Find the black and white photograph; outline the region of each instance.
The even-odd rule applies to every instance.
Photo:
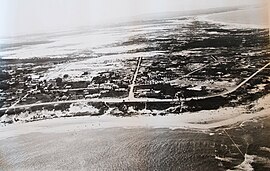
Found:
[[[270,0],[264,0],[0,0],[0,170],[7,171],[63,171],[67,170],[114,171],[163,171],[168,170],[179,171],[270,171],[270,42],[269,32],[270,24]]]

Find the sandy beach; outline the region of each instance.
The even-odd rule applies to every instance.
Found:
[[[210,124],[188,124],[180,121],[181,116],[151,117],[113,118],[99,117],[101,118],[89,117],[66,118],[41,121],[23,124],[16,124],[1,128],[0,137],[0,146],[1,152],[0,163],[2,170],[115,170],[162,170],[169,167],[175,170],[226,170],[225,168],[236,166],[252,169],[251,163],[258,162],[268,167],[269,163],[267,157],[270,153],[267,153],[269,141],[260,135],[268,136],[269,122],[269,118],[264,121],[255,119],[248,121],[246,120],[256,117],[268,116],[269,112],[262,111],[256,114],[244,114],[237,117]],[[236,123],[237,121],[241,122],[241,129],[235,128],[231,128],[227,130],[237,144],[243,144],[239,146],[241,150],[249,150],[247,158],[244,162],[242,157],[229,138],[221,129],[213,130],[205,130],[205,128],[213,128],[228,124]],[[245,144],[251,140],[255,147],[260,147],[254,149],[254,146],[249,147]],[[167,129],[173,125],[186,129]],[[225,156],[224,151],[231,152]],[[250,140],[244,137],[255,137]],[[195,116],[191,119],[196,121]],[[221,164],[221,161],[226,165]]]
[[[270,109],[270,94],[260,99],[254,103],[255,107],[253,108],[251,113],[247,111],[245,106],[221,108],[217,110],[209,110],[190,113],[178,114],[172,114],[164,116],[141,115],[129,117],[119,117],[107,115],[97,116],[86,116],[66,118],[60,118],[38,121],[27,123],[17,123],[9,125],[4,126],[4,124],[0,129],[0,140],[4,139],[34,132],[47,133],[61,133],[73,131],[77,131],[91,129],[123,128],[129,129],[138,128],[168,128],[173,130],[176,129],[189,129],[193,130],[206,131],[208,132],[212,129],[229,126],[239,123],[240,124],[246,121],[254,118],[269,117]],[[256,110],[260,109],[262,108],[264,109],[256,112]]]

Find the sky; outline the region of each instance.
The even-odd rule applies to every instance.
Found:
[[[0,37],[37,33],[42,33],[56,31],[67,30],[84,26],[89,26],[112,23],[125,19],[132,18],[132,16],[141,16],[145,14],[160,13],[178,11],[187,11],[191,10],[213,8],[217,7],[236,6],[249,5],[259,3],[263,0],[0,0]]]

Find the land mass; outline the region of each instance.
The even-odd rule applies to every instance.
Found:
[[[50,170],[54,169],[65,170],[91,169],[96,170],[150,170],[171,168],[177,170],[220,170],[245,168],[265,169],[269,168],[269,139],[269,117],[270,108],[269,83],[269,29],[254,27],[246,28],[208,21],[196,16],[191,16],[153,21],[138,25],[98,31],[101,40],[103,36],[112,35],[118,39],[105,45],[98,45],[91,49],[68,53],[59,58],[54,55],[50,58],[12,59],[1,59],[1,92],[1,111],[0,146],[1,151],[0,168],[5,169]],[[75,44],[69,42],[87,37],[96,38],[91,32],[65,38],[68,44],[47,41],[46,45],[59,52],[68,47],[71,52]],[[243,9],[228,13],[239,16]],[[219,18],[227,13],[219,13],[212,18]],[[39,51],[40,45],[36,44],[34,50]],[[13,53],[18,53],[13,49],[8,49]]]

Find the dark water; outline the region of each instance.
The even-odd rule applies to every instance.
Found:
[[[166,129],[120,129],[115,129],[95,130],[91,130],[79,132],[55,134],[42,134],[34,133],[13,138],[1,141],[0,149],[1,149],[1,168],[19,169],[24,168],[24,169],[73,170],[85,169],[90,170],[181,170],[223,170],[218,167],[218,162],[215,158],[215,153],[214,144],[207,134],[176,130],[174,131]]]
[[[0,164],[1,170],[15,170],[19,169],[34,170],[215,170],[223,170],[232,169],[244,161],[243,157],[235,147],[223,130],[216,130],[214,135],[210,136],[209,133],[205,133],[196,131],[159,129],[136,128],[132,129],[114,128],[110,129],[87,130],[65,133],[52,133],[48,134],[34,133],[23,135],[17,137],[5,139],[0,141]],[[256,170],[267,170],[269,165],[267,160],[270,158],[270,152],[260,150],[260,147],[269,147],[269,120],[247,123],[245,126],[227,130],[228,133],[243,152],[247,152],[251,155],[256,155],[252,168]],[[230,161],[222,161],[215,157],[230,158]]]

